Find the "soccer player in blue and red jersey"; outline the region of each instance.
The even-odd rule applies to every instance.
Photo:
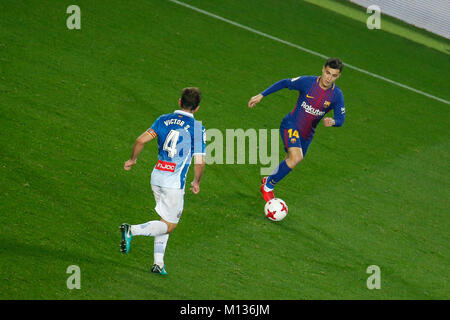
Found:
[[[302,161],[313,138],[317,125],[323,117],[324,127],[338,127],[343,125],[345,116],[345,110],[343,94],[340,88],[336,86],[334,82],[340,77],[343,67],[342,61],[337,58],[329,58],[323,67],[321,76],[301,76],[296,78],[280,80],[261,93],[251,98],[247,107],[252,108],[265,97],[284,88],[299,91],[299,96],[294,109],[285,116],[280,125],[280,133],[284,144],[284,148],[287,153],[286,157],[269,177],[264,177],[262,182],[261,191],[265,202],[275,198],[273,188]],[[334,110],[334,118],[324,117],[330,110]]]

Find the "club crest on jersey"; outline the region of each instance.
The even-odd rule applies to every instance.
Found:
[[[325,101],[323,106],[326,108],[330,106],[330,101]]]
[[[174,163],[158,160],[157,164],[156,164],[155,168],[162,171],[174,172],[176,167],[176,164]]]

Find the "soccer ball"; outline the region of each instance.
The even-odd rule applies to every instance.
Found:
[[[286,204],[283,200],[278,198],[273,198],[275,199],[270,200],[265,204],[264,211],[267,218],[273,221],[279,221],[283,220],[286,216],[288,212],[288,208]]]

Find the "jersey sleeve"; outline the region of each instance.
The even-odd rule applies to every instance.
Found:
[[[296,78],[289,79],[288,89],[291,90],[304,91],[305,89],[305,84],[307,80],[306,77],[302,76],[300,76]]]
[[[151,127],[147,130],[147,133],[150,134],[153,138],[157,136],[160,131],[161,131],[160,126],[161,120],[160,122],[161,117],[158,117],[154,122]]]
[[[194,140],[193,155],[206,155],[206,130],[202,124],[198,121],[196,121],[194,127]]]
[[[334,103],[334,113],[335,127],[339,127],[343,125],[345,118],[345,110],[344,99],[343,95],[341,91],[339,91],[339,93]]]
[[[299,91],[303,90],[303,87],[304,81],[303,77],[299,77],[295,78],[289,79],[284,79],[277,82],[272,85],[261,93],[264,96],[266,96],[273,93],[285,88],[287,88],[290,90],[299,90]]]

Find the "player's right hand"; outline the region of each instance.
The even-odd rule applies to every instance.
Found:
[[[249,100],[248,105],[249,108],[253,108],[256,104],[260,102],[264,96],[261,94],[257,94],[259,95],[254,96]]]
[[[132,166],[136,164],[136,161],[134,161],[130,159],[131,160],[127,160],[124,165],[124,169],[128,171],[130,170]]]

